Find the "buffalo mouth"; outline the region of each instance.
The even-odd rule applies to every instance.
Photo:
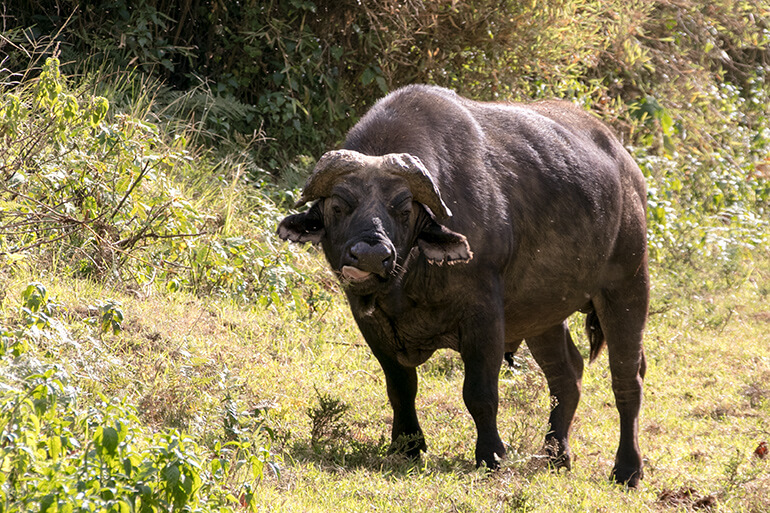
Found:
[[[349,265],[344,265],[337,273],[344,286],[355,288],[359,288],[367,286],[375,286],[388,280],[388,275],[368,271]]]
[[[344,288],[350,293],[360,296],[370,295],[381,289],[390,278],[390,274],[381,274],[361,269],[354,266],[344,265],[341,269],[336,272]]]
[[[365,281],[374,274],[372,272],[363,270],[353,266],[346,265],[341,268],[341,274],[344,279],[351,283],[359,283]]]

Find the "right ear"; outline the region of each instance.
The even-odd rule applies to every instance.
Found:
[[[288,216],[283,219],[278,226],[277,233],[281,239],[299,243],[310,242],[313,244],[319,243],[325,234],[325,229],[323,223],[323,217],[320,204],[321,206],[322,201],[317,201],[308,211],[301,213]]]

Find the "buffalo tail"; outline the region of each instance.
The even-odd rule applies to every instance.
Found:
[[[589,361],[592,362],[597,358],[606,344],[605,337],[596,311],[592,308],[586,315],[585,325],[586,333],[590,343],[590,356]]]

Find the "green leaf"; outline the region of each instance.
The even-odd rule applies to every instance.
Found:
[[[134,469],[134,466],[131,460],[131,458],[124,458],[123,463],[123,470],[126,475],[126,476],[131,477],[132,474]]]
[[[32,312],[38,312],[43,305],[48,301],[48,293],[46,288],[39,282],[31,282],[25,289],[22,294],[23,305]]]
[[[181,474],[177,463],[173,463],[168,465],[162,470],[161,475],[163,479],[169,487],[173,488],[178,485]]]
[[[387,94],[388,92],[388,88],[386,83],[384,77],[380,76],[377,76],[375,80],[380,90],[383,94]]]
[[[8,180],[8,188],[12,190],[20,187],[26,183],[27,181],[26,175],[21,172],[17,170],[12,174]]]
[[[48,441],[48,451],[50,456],[53,461],[58,461],[61,454],[62,444],[62,440],[60,436],[51,436]]]
[[[100,453],[111,456],[115,455],[119,440],[117,431],[111,427],[99,426],[96,431],[94,438],[94,442]]]
[[[40,500],[40,513],[54,513],[58,510],[56,498],[55,494],[48,494]]]
[[[661,125],[662,130],[665,135],[671,135],[674,122],[671,117],[665,109],[661,109],[658,113],[658,115]]]
[[[361,76],[361,81],[363,85],[368,85],[373,81],[375,77],[375,73],[373,69],[371,68],[366,68],[363,72]]]

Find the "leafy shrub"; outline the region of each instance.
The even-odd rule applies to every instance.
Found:
[[[35,26],[30,36],[41,42],[50,34],[69,44],[61,47],[72,56],[98,56],[119,68],[130,67],[153,74],[174,87],[180,110],[221,129],[219,134],[264,132],[267,142],[257,147],[261,166],[280,174],[297,155],[317,155],[338,142],[362,111],[388,90],[413,82],[436,83],[480,99],[563,97],[580,102],[615,124],[631,143],[672,152],[675,134],[686,140],[685,146],[709,144],[708,135],[725,132],[724,119],[698,119],[699,114],[714,114],[713,101],[731,86],[757,115],[764,99],[753,94],[764,86],[764,70],[770,58],[762,13],[769,9],[766,0],[751,2],[716,1],[652,2],[541,0],[530,2],[479,0],[464,2],[423,1],[400,4],[385,0],[367,2],[315,0],[278,0],[271,2],[208,2],[196,0],[178,5],[149,0],[138,3],[117,0],[104,5],[94,2],[36,0],[11,12],[20,27]],[[730,120],[756,125],[754,114],[742,120],[743,107]],[[728,142],[717,136],[716,147]]]
[[[653,261],[662,268],[682,262],[695,269],[715,258],[725,279],[745,257],[764,245],[770,194],[770,132],[766,110],[770,94],[765,76],[770,54],[762,13],[768,2],[586,2],[551,0],[530,3],[477,0],[470,2],[341,2],[284,0],[252,3],[194,1],[168,7],[152,0],[135,4],[118,0],[101,9],[86,1],[71,19],[39,16],[53,9],[50,0],[38,0],[14,12],[21,27],[37,24],[31,32],[38,42],[62,28],[57,37],[72,44],[61,48],[70,55],[101,53],[115,66],[129,66],[163,79],[171,86],[160,95],[164,116],[183,116],[199,128],[250,145],[243,153],[250,163],[232,174],[224,173],[221,190],[229,205],[245,180],[264,184],[264,168],[297,185],[310,165],[298,155],[317,155],[337,143],[359,114],[386,91],[410,82],[437,83],[479,99],[533,99],[556,96],[578,102],[613,125],[644,170],[650,187],[650,238]],[[204,210],[184,192],[177,177],[193,175],[200,166],[186,141],[197,138],[192,134],[166,141],[157,125],[111,113],[99,121],[105,103],[90,95],[73,93],[57,71],[43,69],[33,101],[18,86],[5,92],[2,109],[5,134],[30,133],[30,115],[39,107],[37,127],[66,147],[58,153],[14,150],[5,165],[6,197],[25,188],[55,191],[47,208],[3,224],[12,231],[13,251],[40,243],[41,237],[70,244],[66,262],[73,272],[99,277],[117,275],[137,288],[160,280],[170,290],[185,288],[271,302],[295,273],[289,252],[274,261],[268,226],[277,215],[270,186],[250,195],[259,233],[251,237],[231,230],[234,210]],[[119,172],[104,172],[114,187],[102,195],[91,170],[104,160],[117,164]],[[122,140],[122,145],[98,147],[77,137],[90,131],[104,141]],[[32,162],[43,171],[12,170],[8,163]],[[90,172],[70,173],[67,162]],[[63,14],[75,4],[56,2]],[[12,32],[11,41],[22,41],[22,32]],[[147,263],[129,269],[128,259]],[[136,184],[119,209],[120,198]],[[73,140],[86,151],[73,151]]]
[[[346,94],[341,77],[347,71],[342,46],[325,44],[313,27],[319,23],[316,4],[310,1],[282,0],[275,2],[210,2],[194,0],[183,5],[169,5],[151,0],[138,3],[119,0],[110,3],[36,0],[24,8],[12,11],[20,27],[34,26],[29,35],[42,42],[50,33],[69,43],[62,50],[76,62],[87,61],[73,57],[86,55],[89,62],[107,61],[117,69],[132,68],[158,77],[175,88],[163,99],[171,105],[174,115],[188,115],[207,129],[199,134],[210,134],[216,137],[258,133],[263,126],[277,144],[258,147],[266,165],[274,171],[291,160],[299,150],[313,154],[338,139],[350,123],[352,97]],[[319,123],[327,126],[327,130],[318,130]],[[192,95],[179,92],[197,90]],[[63,13],[52,17],[51,12]]]
[[[293,265],[294,253],[287,249],[277,250],[272,239],[273,223],[281,213],[263,194],[242,194],[249,184],[239,182],[239,174],[230,182],[209,180],[208,194],[228,197],[225,208],[211,200],[196,200],[184,191],[182,179],[196,173],[194,165],[208,170],[205,158],[195,159],[182,137],[169,141],[156,125],[126,114],[110,115],[108,100],[75,90],[61,73],[57,58],[48,58],[35,81],[20,81],[0,92],[0,132],[4,143],[0,150],[0,235],[0,253],[18,263],[41,254],[63,271],[78,276],[111,281],[138,288],[150,287],[157,282],[172,291],[183,288],[202,293],[218,293],[246,300],[274,301],[292,283],[303,278]],[[234,211],[241,207],[254,208],[250,226],[240,225],[242,235],[231,235]],[[114,331],[119,324],[115,310],[109,320]]]
[[[189,511],[232,511],[248,508],[253,511],[255,486],[262,480],[268,468],[277,473],[278,469],[270,449],[274,436],[264,416],[250,419],[236,410],[225,415],[230,428],[209,452],[190,437],[173,428],[154,434],[142,424],[133,405],[99,396],[94,404],[81,406],[77,385],[62,366],[40,363],[32,357],[25,340],[52,326],[56,306],[41,283],[32,283],[22,292],[21,321],[19,329],[12,331],[1,326],[2,348],[0,363],[5,382],[0,393],[0,512],[36,510],[43,512],[70,511],[150,512],[180,510]],[[113,320],[119,310],[109,301],[101,311]],[[112,320],[105,329],[113,330]]]
[[[166,147],[157,133],[157,127],[125,115],[116,116],[114,122],[105,122],[109,104],[106,98],[72,94],[60,72],[58,58],[48,58],[33,86],[21,82],[14,90],[3,92],[0,122],[5,144],[0,154],[0,168],[3,180],[0,191],[5,214],[2,220],[3,250],[9,253],[20,253],[43,245],[60,244],[60,257],[80,274],[102,276],[117,274],[127,259],[136,258],[134,251],[151,239],[167,240],[163,252],[173,254],[178,245],[178,239],[197,234],[196,228],[201,224],[197,214],[166,173],[176,165],[184,165],[189,158],[184,149]]]
[[[310,418],[312,423],[311,430],[311,443],[314,448],[319,448],[328,443],[333,443],[347,434],[348,428],[342,420],[343,415],[349,409],[349,405],[329,394],[323,393],[316,390],[319,405],[312,408],[308,408],[307,413]]]
[[[652,5],[617,1],[586,4],[569,0],[540,1],[529,4],[513,1],[475,0],[471,2],[416,2],[398,5],[388,0],[365,2],[314,0],[280,0],[272,2],[206,2],[198,0],[174,6],[150,0],[137,4],[119,0],[99,8],[89,2],[56,2],[37,0],[17,12],[19,26],[35,24],[38,39],[53,33],[70,44],[64,51],[91,57],[98,55],[120,68],[130,66],[156,75],[179,90],[190,91],[204,83],[216,100],[214,109],[193,93],[177,105],[221,134],[250,133],[262,129],[271,142],[258,148],[262,165],[276,173],[300,154],[316,156],[339,141],[361,112],[387,91],[407,83],[424,82],[447,86],[477,98],[492,99],[519,96],[539,97],[568,93],[572,98],[597,88],[580,80],[614,44],[620,46],[652,10]],[[56,10],[72,18],[43,15]],[[577,18],[583,30],[573,30]],[[67,27],[86,27],[82,32]]]
[[[0,511],[39,509],[43,511],[139,511],[146,512],[180,510],[195,511],[233,511],[249,504],[254,484],[262,478],[262,466],[253,466],[254,471],[243,481],[241,493],[228,489],[233,480],[229,460],[221,458],[224,452],[218,447],[220,456],[207,459],[203,450],[190,438],[175,430],[154,434],[144,433],[133,407],[105,400],[84,412],[77,411],[70,403],[61,404],[60,400],[66,380],[54,377],[54,368],[26,377],[24,390],[5,392],[0,399],[0,421],[4,427],[0,435],[3,441],[0,457],[4,471],[0,480]],[[267,449],[263,447],[253,458],[264,464]],[[228,442],[248,452],[251,448],[235,442]]]

